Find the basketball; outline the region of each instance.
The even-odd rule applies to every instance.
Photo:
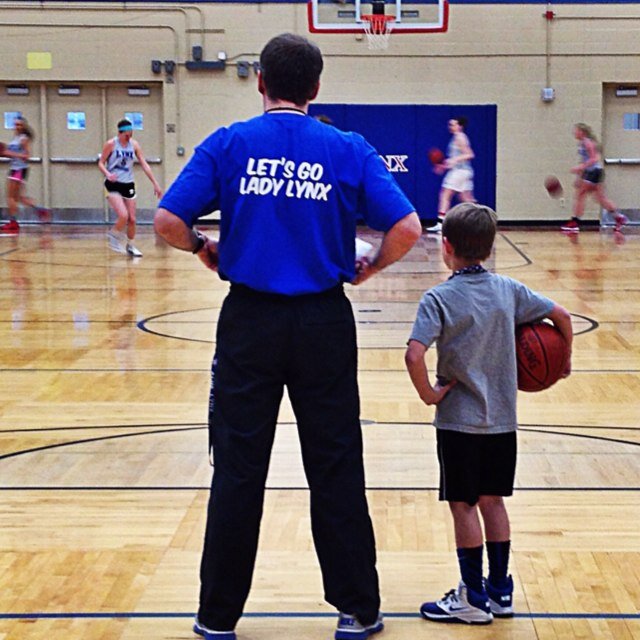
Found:
[[[428,153],[428,157],[430,161],[433,165],[438,165],[442,163],[445,157],[443,152],[439,149],[434,147],[430,149]]]
[[[550,175],[545,178],[544,185],[550,197],[554,198],[558,198],[562,196],[563,192],[563,188],[558,178],[554,176]]]
[[[516,348],[518,379],[518,389],[530,392],[540,391],[548,388],[557,382],[561,377],[566,367],[568,358],[567,346],[563,336],[557,328],[548,323],[540,322],[541,323],[525,324],[516,327]]]

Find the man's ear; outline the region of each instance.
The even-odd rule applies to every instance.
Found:
[[[312,92],[312,93],[309,98],[309,101],[313,101],[317,96],[319,92],[320,86],[320,81],[318,81],[318,82]]]
[[[264,82],[261,70],[258,73],[258,90],[260,94],[265,95],[266,93],[266,89],[264,83]]]

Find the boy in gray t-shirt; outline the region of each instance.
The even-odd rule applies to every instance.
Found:
[[[448,501],[453,518],[461,580],[457,588],[435,602],[425,602],[419,611],[426,620],[488,625],[495,617],[513,617],[513,582],[508,570],[510,543],[510,524],[503,497],[512,495],[516,462],[516,428],[517,368],[515,346],[515,330],[517,325],[549,318],[565,337],[570,353],[572,341],[571,317],[565,309],[513,279],[487,272],[480,263],[490,256],[496,232],[496,214],[490,208],[466,202],[449,210],[442,227],[442,253],[444,262],[453,272],[449,279],[426,292],[422,297],[405,356],[405,362],[414,386],[425,404],[436,404],[437,449],[440,468],[440,500]],[[425,361],[426,352],[434,341],[437,347],[437,383],[431,384]],[[489,565],[488,579],[484,580],[482,568],[484,538],[479,516],[483,519]],[[564,377],[571,372],[569,359]]]

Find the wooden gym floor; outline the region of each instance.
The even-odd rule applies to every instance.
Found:
[[[0,237],[0,640],[173,640],[194,638],[190,628],[197,597],[199,559],[211,470],[207,461],[205,420],[215,321],[227,286],[201,267],[196,258],[158,244],[149,228],[140,229],[139,245],[146,257],[136,261],[108,251],[103,228],[25,227],[19,238]],[[516,495],[508,501],[512,522],[516,617],[479,628],[423,622],[416,613],[422,600],[438,598],[459,580],[448,508],[437,501],[437,467],[431,409],[420,404],[404,370],[403,352],[421,292],[447,276],[440,259],[439,239],[425,236],[405,260],[358,288],[349,287],[359,326],[362,411],[370,505],[376,531],[386,628],[380,640],[612,638],[640,638],[640,236],[630,232],[618,243],[610,232],[584,232],[572,239],[558,232],[517,230],[500,233],[490,266],[554,298],[573,313],[576,333],[573,376],[545,392],[521,395],[518,406],[521,425]],[[284,402],[273,456],[253,590],[238,629],[239,640],[332,639],[336,613],[323,602],[320,577],[309,532],[308,499],[290,407]],[[362,232],[364,238],[379,242],[377,234]]]

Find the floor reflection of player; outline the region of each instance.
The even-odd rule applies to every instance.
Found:
[[[10,257],[5,260],[8,266],[11,284],[11,297],[7,300],[6,307],[10,309],[11,317],[11,330],[10,343],[13,348],[19,347],[23,347],[23,338],[27,337],[23,333],[25,317],[30,315],[32,286],[28,273],[25,260],[12,260]],[[17,244],[17,240],[10,240],[10,242]]]
[[[129,263],[116,275],[113,282],[114,290],[115,306],[113,310],[113,319],[117,321],[114,327],[114,332],[112,343],[118,364],[122,370],[130,369],[134,364],[135,352],[135,343],[137,335],[136,324],[138,320],[137,313],[137,283],[134,263]]]

